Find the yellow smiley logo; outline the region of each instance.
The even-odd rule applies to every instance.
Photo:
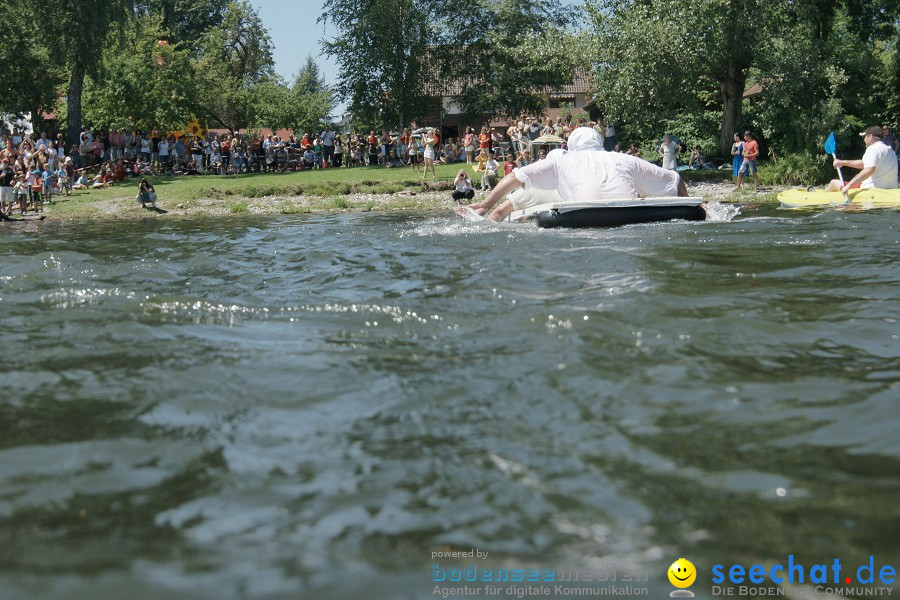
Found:
[[[686,588],[691,586],[695,582],[697,571],[693,564],[684,558],[680,558],[669,567],[669,569],[667,573],[670,583],[677,588]]]

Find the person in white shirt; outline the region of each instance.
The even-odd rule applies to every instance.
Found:
[[[519,188],[543,190],[557,190],[562,201],[590,201],[634,198],[648,196],[688,196],[686,186],[677,172],[663,169],[639,158],[625,154],[603,151],[603,138],[593,128],[579,127],[574,130],[568,140],[568,152],[553,152],[544,159],[514,170],[497,184],[485,200],[468,206],[480,214],[484,214],[511,192]],[[493,220],[502,220],[514,211],[530,207],[506,199],[488,217]],[[526,195],[526,197],[541,198],[542,194]]]
[[[491,191],[496,184],[497,180],[497,172],[499,168],[499,164],[495,158],[493,153],[491,153],[484,167],[484,171],[481,182],[481,189],[484,191]]]
[[[454,183],[455,188],[451,195],[454,200],[459,201],[466,199],[471,200],[474,196],[474,188],[465,169],[460,169]]]
[[[898,188],[898,164],[896,156],[891,148],[883,143],[884,131],[880,126],[871,126],[860,134],[864,139],[867,148],[861,160],[846,160],[836,159],[832,162],[835,168],[846,166],[852,168],[861,170],[852,179],[842,186],[840,180],[833,180],[826,186],[825,191],[831,192],[838,191],[845,193],[854,188],[870,188],[893,189]]]
[[[680,146],[673,141],[670,135],[665,135],[662,144],[658,147],[658,152],[662,159],[662,168],[670,170],[675,170],[677,165],[677,156],[680,150]]]

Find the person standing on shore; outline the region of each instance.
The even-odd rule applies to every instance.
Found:
[[[759,147],[757,142],[750,131],[744,131],[743,156],[743,160],[738,175],[736,187],[731,191],[735,192],[743,188],[743,182],[745,174],[752,174],[754,179],[754,192],[758,191],[759,176],[758,178],[756,161],[759,154]]]
[[[436,173],[434,164],[436,148],[438,143],[438,139],[433,128],[430,128],[424,138],[424,150],[423,154],[424,158],[424,171],[421,178],[424,180],[428,173],[430,167],[432,173],[432,177],[436,180]]]
[[[878,126],[871,126],[861,133],[867,148],[861,160],[847,160],[835,159],[833,163],[835,168],[846,166],[861,171],[842,187],[840,180],[833,180],[826,186],[825,191],[840,191],[844,193],[855,188],[869,188],[894,189],[898,187],[898,166],[896,156],[891,148],[883,143],[884,135],[883,129]]]
[[[14,171],[5,157],[0,165],[0,212],[11,213],[14,201]]]
[[[743,143],[740,137],[740,134],[736,132],[733,137],[733,142],[731,150],[731,153],[733,157],[733,177],[738,178],[740,167],[743,161]]]
[[[680,150],[680,146],[673,141],[670,135],[666,134],[661,145],[659,146],[658,151],[659,155],[662,159],[662,169],[675,170],[677,165],[677,155]]]
[[[334,141],[335,139],[334,134],[330,129],[330,127],[326,127],[320,136],[322,141],[324,164],[329,167],[335,166],[333,165],[335,150]]]
[[[466,127],[466,134],[464,138],[464,148],[466,155],[466,164],[472,164],[474,158],[475,140],[474,129],[471,127]]]

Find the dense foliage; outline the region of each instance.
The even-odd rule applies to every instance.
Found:
[[[880,123],[898,126],[898,26],[900,22],[900,0],[708,0],[699,3],[682,0],[588,0],[594,41],[598,102],[624,135],[634,139],[656,138],[668,130],[693,143],[727,156],[733,132],[749,127],[760,133],[764,144],[783,152],[816,152],[829,131],[834,130],[844,151],[860,142],[854,134],[866,125]],[[757,82],[763,89],[758,96],[742,100],[744,90]]]
[[[67,127],[69,144],[75,142],[84,122],[99,127],[117,126],[180,131],[193,117],[210,126],[235,130],[247,128],[313,128],[325,122],[333,105],[332,92],[318,79],[314,88],[300,81],[289,83],[275,74],[269,35],[253,6],[246,0],[88,0],[76,3],[53,0],[34,2],[0,4],[0,19],[22,44],[8,44],[0,47],[0,112],[15,113],[53,111]],[[35,22],[41,24],[47,37],[32,35]]]
[[[606,118],[617,125],[619,140],[649,143],[668,131],[709,154],[727,155],[733,132],[753,128],[764,147],[783,153],[818,153],[827,132],[835,130],[841,154],[858,154],[862,145],[855,133],[868,124],[900,125],[900,0],[586,0],[584,5],[563,4],[560,0],[324,0],[322,20],[334,25],[338,35],[323,42],[323,50],[338,62],[341,74],[333,89],[324,83],[311,57],[292,82],[274,72],[271,38],[248,0],[27,0],[0,3],[0,19],[13,42],[0,46],[0,112],[55,111],[67,126],[70,144],[85,120],[99,127],[111,125],[175,129],[194,117],[209,125],[233,129],[258,127],[312,129],[329,115],[335,94],[346,100],[357,123],[367,128],[394,127],[456,105],[465,120],[496,114],[541,113],[546,106],[546,92],[571,81],[578,66],[595,74],[596,104]],[[751,98],[743,98],[744,91],[756,83],[763,91]]]
[[[556,0],[449,0],[442,2],[427,0],[326,0],[321,20],[332,23],[339,32],[334,39],[325,42],[324,50],[340,64],[339,95],[348,101],[350,110],[361,123],[394,127],[442,110],[441,100],[455,104],[462,111],[463,119],[481,117],[484,113],[516,115],[523,111],[534,114],[546,107],[546,90],[571,82],[574,68],[581,63],[569,43],[575,37],[565,29],[566,16]]]

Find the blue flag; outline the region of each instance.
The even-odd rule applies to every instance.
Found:
[[[824,149],[826,153],[831,155],[835,154],[836,150],[836,142],[835,137],[833,132],[831,132],[824,145]]]

